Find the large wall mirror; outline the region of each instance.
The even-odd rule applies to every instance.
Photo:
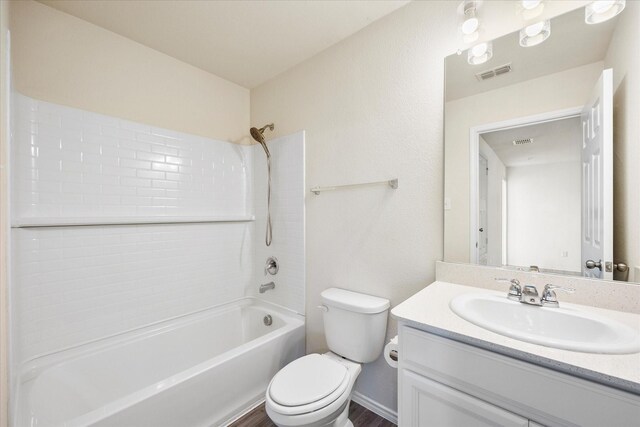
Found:
[[[462,52],[446,58],[445,131],[445,261],[470,263],[598,278],[640,282],[640,2],[627,1],[624,10],[613,18],[590,24],[585,20],[585,7],[537,24],[534,18],[527,30],[504,36],[476,49],[475,53]]]

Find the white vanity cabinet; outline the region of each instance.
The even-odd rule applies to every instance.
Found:
[[[527,426],[531,427],[554,426],[634,427],[640,426],[640,396],[609,387],[426,332],[400,323],[399,336],[399,427],[458,426],[470,427],[479,426]]]

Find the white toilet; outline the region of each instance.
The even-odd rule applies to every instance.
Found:
[[[270,382],[266,394],[266,412],[277,426],[310,426],[353,427],[348,418],[350,395],[354,384],[361,370],[361,364],[372,362],[378,358],[384,346],[389,303],[386,299],[335,288],[330,288],[321,293],[325,335],[330,352],[323,354],[309,354],[290,363],[279,371]]]

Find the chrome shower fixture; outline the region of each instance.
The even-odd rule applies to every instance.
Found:
[[[265,152],[267,158],[268,180],[267,203],[267,220],[265,240],[266,246],[270,246],[272,241],[272,235],[271,212],[270,206],[271,202],[271,167],[270,154],[264,138],[264,131],[268,129],[273,132],[275,124],[271,123],[260,128],[252,127],[250,131],[251,136],[259,143],[260,143]]]

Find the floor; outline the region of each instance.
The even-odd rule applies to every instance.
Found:
[[[352,401],[350,405],[349,418],[353,423],[355,427],[395,427],[395,424],[383,418]],[[266,413],[264,404],[262,404],[229,426],[232,427],[275,427],[275,425],[269,418]]]

